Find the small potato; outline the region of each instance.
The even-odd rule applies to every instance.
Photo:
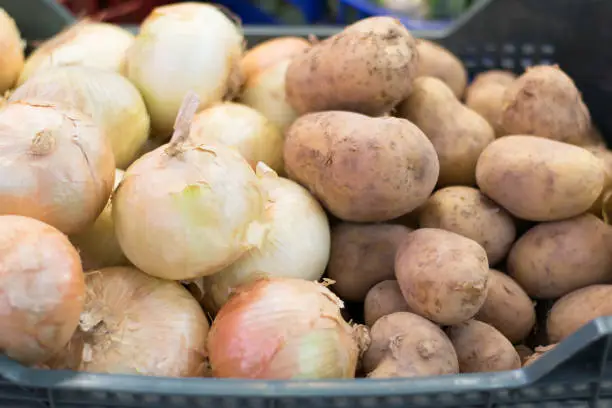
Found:
[[[591,321],[599,317],[612,315],[612,285],[592,285],[587,287],[574,291],[562,297],[556,301],[549,313],[546,326],[549,340],[552,344],[560,342],[572,334]]]
[[[403,296],[396,280],[384,280],[371,288],[366,295],[364,303],[364,319],[367,326],[371,327],[381,317],[397,312],[411,312]]]
[[[362,302],[371,288],[379,282],[390,279],[394,279],[395,256],[399,246],[412,230],[401,225],[381,224],[363,224],[341,223],[331,228],[331,249],[327,272],[327,276],[335,282],[330,288],[343,299],[349,301]]]
[[[293,58],[286,75],[286,89],[288,101],[299,114],[329,110],[343,110],[357,112],[373,116],[381,115],[390,110],[410,93],[418,62],[418,54],[415,40],[399,20],[389,17],[373,17],[364,19],[346,27],[343,31],[314,45],[309,49]]]
[[[515,346],[515,350],[516,350],[521,360],[521,363],[524,365],[534,353],[534,350],[522,344],[518,344],[520,345]]]
[[[438,228],[453,232],[474,240],[485,249],[490,265],[495,265],[505,257],[516,237],[516,230],[513,219],[506,211],[475,188],[460,186],[452,186],[437,190],[419,210],[419,225],[424,228]]]
[[[482,322],[475,320],[468,321],[451,327],[446,331],[456,351],[459,362],[460,372],[465,373],[503,371],[517,369],[521,369],[521,360],[519,355],[511,343],[494,327]]]
[[[508,274],[517,281],[530,296],[542,299],[554,299],[588,285],[612,282],[612,227],[591,214],[586,214],[573,218],[560,221],[539,224],[527,231],[514,245],[509,255],[507,265]]]
[[[445,230],[425,228],[410,233],[398,250],[395,265],[396,278],[409,307],[414,312],[442,325],[451,325],[463,322],[473,317],[484,304],[487,294],[489,271],[487,258],[485,250],[473,240]]]
[[[333,215],[346,221],[365,222],[386,221],[410,212],[425,202],[435,186],[439,172],[439,164],[434,147],[421,130],[407,120],[389,117],[373,118],[356,113],[339,111],[330,111],[307,114],[296,120],[287,131],[284,148],[284,159],[288,175],[311,191]]]
[[[533,221],[552,221],[572,217],[585,212],[592,206],[602,191],[605,176],[603,167],[598,159],[585,149],[556,141],[534,136],[513,135],[499,138],[485,148],[480,157],[476,169],[476,180],[481,191],[518,218]]]
[[[295,56],[303,52],[311,46],[310,42],[303,38],[299,37],[284,36],[265,41],[250,49],[244,55],[240,63],[241,72],[246,81],[270,67],[281,61]]]
[[[571,78],[564,73],[558,66],[537,66],[528,68],[526,72],[508,87],[503,98],[503,110],[501,116],[501,124],[507,134],[529,134],[578,145],[589,144],[591,123],[589,112],[582,100],[580,93]]]
[[[397,108],[397,116],[408,119],[420,128],[431,141],[438,155],[440,166],[440,173],[437,186],[460,185],[474,185],[476,181],[475,170],[478,158],[485,147],[495,139],[494,130],[484,118],[461,103],[446,84],[437,78],[429,77],[419,77],[414,82],[413,92]]]
[[[465,101],[466,106],[478,113],[488,121],[495,131],[497,138],[506,134],[501,124],[501,116],[503,108],[503,97],[508,86],[516,79],[516,75],[509,71],[495,70],[490,70],[477,75],[474,80],[467,89]]]
[[[539,346],[535,348],[534,352],[523,361],[523,367],[527,366],[533,363],[541,357],[547,352],[553,349],[558,344],[556,343],[546,346]]]
[[[467,72],[461,61],[447,49],[433,42],[426,40],[418,39],[416,45],[419,56],[419,60],[417,72],[417,76],[426,76],[435,77],[443,81],[453,92],[457,98],[461,98],[465,90],[467,82]]]
[[[510,342],[515,343],[522,341],[527,337],[535,325],[536,319],[535,307],[532,301],[518,283],[504,273],[491,269],[489,272],[488,293],[485,301],[479,312],[475,315],[475,319],[486,323],[494,327],[502,333]]]
[[[433,323],[417,315],[407,312],[398,312],[379,318],[370,331],[371,345],[362,358],[363,367],[369,378],[413,377],[430,376],[449,374],[455,374],[459,372],[459,366],[456,353],[451,342],[443,331]]]

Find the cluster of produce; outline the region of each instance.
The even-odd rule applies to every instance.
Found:
[[[0,351],[19,362],[39,368],[176,377],[222,377],[258,379],[404,377],[510,370],[530,363],[592,319],[612,313],[612,227],[607,224],[608,191],[612,184],[612,153],[606,149],[572,80],[557,66],[536,66],[519,76],[503,71],[482,72],[469,86],[465,67],[451,52],[429,41],[417,40],[393,17],[361,19],[329,39],[278,38],[245,51],[243,31],[232,19],[211,4],[181,3],[157,8],[144,20],[136,37],[118,26],[85,20],[44,43],[25,60],[18,28],[6,13],[0,13],[0,92],[6,92],[0,114],[0,327]],[[555,302],[551,310],[536,314],[536,302]]]

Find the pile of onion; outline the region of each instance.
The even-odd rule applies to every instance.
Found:
[[[310,42],[305,39],[298,37],[279,37],[261,43],[247,51],[244,55],[241,61],[241,70],[246,80],[254,76],[279,62],[297,55],[310,47]]]
[[[8,15],[4,9],[0,8],[0,94],[2,94],[14,86],[24,66],[24,44],[21,38],[20,33],[14,20]]]
[[[205,348],[209,325],[207,319],[196,300],[178,283],[155,278],[129,267],[115,267],[86,273],[86,292],[84,309],[80,317],[78,328],[64,349],[46,363],[51,368],[104,373],[175,377],[196,377],[206,373]]]
[[[124,61],[126,51],[133,44],[134,37],[130,32],[116,25],[98,22],[93,22],[85,20],[74,25],[56,35],[39,46],[27,59],[18,81],[19,86],[33,75],[52,66],[76,65],[93,67],[117,72],[121,72]]]
[[[258,280],[239,289],[221,309],[213,323],[208,338],[208,351],[213,377],[260,379],[286,379],[354,378],[359,356],[369,346],[369,336],[364,326],[350,326],[341,315],[342,302],[327,288],[316,282],[287,278],[273,278]]]
[[[54,67],[37,74],[15,90],[10,97],[9,101],[34,99],[54,102],[66,107],[77,109],[91,116],[110,141],[117,167],[123,169],[136,158],[138,153],[149,136],[150,120],[143,100],[138,90],[126,78],[115,72],[80,66],[67,66],[65,67]]]
[[[10,102],[0,112],[0,214],[11,214],[28,216],[50,224],[66,234],[72,234],[82,231],[95,221],[107,203],[113,187],[115,167],[112,151],[108,140],[88,116],[76,110],[68,110],[47,102]]]
[[[174,121],[184,96],[189,91],[196,91],[202,102],[201,109],[220,101],[225,97],[234,95],[241,85],[242,81],[239,66],[243,51],[244,37],[239,27],[218,8],[210,4],[187,2],[158,7],[144,20],[134,44],[127,53],[125,75],[138,87],[144,98],[151,116],[152,130],[155,137],[167,140],[171,133]]]
[[[0,351],[9,357],[25,364],[37,364],[43,362],[66,345],[77,327],[82,310],[85,291],[84,278],[78,253],[64,234],[52,227],[39,221],[26,217],[3,214],[0,218],[0,297]]]
[[[128,168],[121,183],[113,195],[112,213],[118,240],[127,258],[141,270],[151,275],[172,280],[185,280],[212,274],[228,266],[250,249],[260,245],[265,235],[266,229],[264,222],[265,195],[253,170],[242,156],[233,149],[222,145],[212,146],[191,144],[188,139],[189,126],[199,102],[196,94],[189,93],[177,119],[176,129],[171,142],[141,157]]]
[[[268,205],[266,211],[268,219],[269,230],[262,245],[253,249],[227,268],[204,279],[205,306],[212,311],[218,310],[238,287],[261,277],[288,277],[314,281],[319,280],[324,273],[330,254],[330,231],[326,214],[319,204],[308,191],[293,181],[279,177],[263,163],[257,165],[257,173],[260,177],[261,183],[268,197]]]

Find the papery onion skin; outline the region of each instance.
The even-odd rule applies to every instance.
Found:
[[[17,26],[15,22],[6,12],[3,8],[0,8],[0,95],[13,87],[17,80],[24,66],[24,46]]]
[[[64,234],[52,227],[39,221],[26,217],[3,214],[0,218],[0,300],[0,353],[5,353],[8,357],[25,364],[40,364],[67,344],[76,328],[82,311],[85,292],[84,278],[78,253]]]
[[[288,36],[275,38],[261,43],[247,51],[244,55],[241,61],[241,70],[246,80],[285,59],[291,58],[307,49],[311,46],[310,42],[303,38],[299,37],[290,37]]]
[[[288,278],[271,278],[259,280],[241,287],[220,310],[213,323],[208,338],[208,350],[213,376],[227,378],[280,379],[353,378],[362,345],[356,337],[356,330],[343,320],[340,311],[343,303],[324,286],[315,282]]]
[[[129,260],[141,270],[151,275],[172,280],[184,280],[212,274],[232,263],[248,250],[260,244],[266,231],[263,224],[265,197],[254,172],[237,151],[225,146],[202,146],[184,145],[178,155],[173,156],[168,153],[169,145],[165,145],[140,158],[127,169],[123,180],[114,194],[112,211],[118,241]]]
[[[66,234],[78,233],[93,223],[105,206],[112,191],[115,171],[114,159],[108,140],[90,118],[78,111],[62,109],[53,103],[31,101],[10,103],[0,110],[0,214],[22,215],[38,219],[55,227]]]
[[[283,171],[283,136],[277,127],[262,114],[254,109],[241,104],[225,102],[202,111],[195,116],[192,123],[189,137],[193,144],[220,144],[235,148],[249,163],[254,169],[257,163],[261,161],[265,163],[277,172]]]
[[[126,78],[115,72],[82,66],[67,66],[65,67],[52,67],[36,75],[17,88],[10,97],[8,102],[32,99],[50,101],[82,112],[90,116],[110,140],[117,168],[123,169],[134,160],[149,136],[150,119],[143,100],[138,90]]]
[[[195,377],[205,374],[205,346],[209,328],[208,321],[196,300],[178,283],[154,278],[132,267],[114,267],[86,273],[87,290],[84,309],[78,329],[66,347],[46,363],[52,368],[116,374],[134,374],[150,376],[183,377]]]
[[[151,117],[152,133],[154,137],[166,140],[170,137],[176,115],[187,91],[195,91],[201,99],[200,109],[210,106],[239,89],[242,83],[242,77],[239,70],[239,64],[243,51],[244,38],[240,30],[223,12],[213,5],[189,2],[156,7],[143,22],[134,44],[127,53],[125,75],[137,86],[143,96]]]
[[[134,43],[134,36],[128,31],[116,25],[108,23],[85,21],[81,21],[56,35],[39,46],[26,60],[24,68],[18,80],[18,85],[22,84],[28,79],[37,73],[54,66],[74,65],[92,67],[121,73],[126,51]]]

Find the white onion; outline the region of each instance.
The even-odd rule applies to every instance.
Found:
[[[65,67],[54,67],[37,74],[19,87],[11,94],[9,101],[33,99],[51,101],[72,108],[77,109],[91,116],[109,139],[113,150],[117,167],[123,169],[134,160],[148,137],[149,133],[150,120],[143,100],[139,92],[126,78],[115,72],[88,67],[78,66],[67,66]]]
[[[0,94],[3,94],[15,84],[24,66],[24,44],[22,40],[17,26],[15,22],[6,12],[3,8],[0,8]]]

